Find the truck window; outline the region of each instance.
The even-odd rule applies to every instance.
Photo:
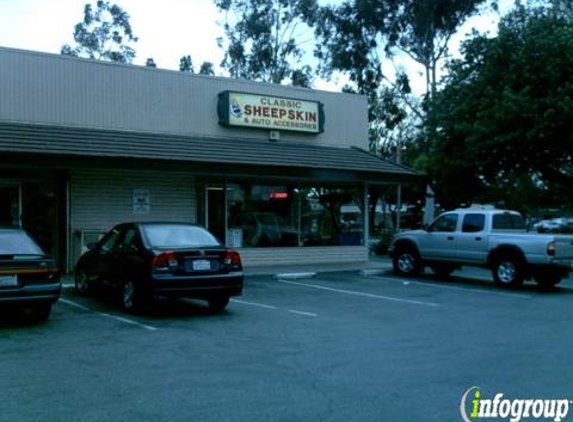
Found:
[[[503,213],[505,214],[497,214],[493,216],[492,227],[493,229],[504,230],[522,230],[526,228],[524,220],[522,216],[517,214]]]
[[[454,232],[456,229],[458,218],[458,214],[445,214],[437,219],[431,226],[431,231],[438,232]]]
[[[474,233],[479,232],[483,230],[485,226],[485,216],[482,214],[465,214],[462,227],[462,232],[470,233]]]

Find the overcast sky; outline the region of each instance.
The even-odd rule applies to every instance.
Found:
[[[143,65],[147,58],[152,57],[159,68],[178,70],[180,57],[191,54],[196,71],[203,61],[213,62],[217,69],[222,59],[223,53],[216,43],[217,37],[223,36],[223,29],[216,23],[223,20],[211,0],[163,0],[155,2],[140,0],[111,0],[111,4],[116,3],[129,13],[133,32],[139,39],[135,46],[137,56],[134,63]],[[73,27],[83,19],[83,9],[88,0],[0,0],[0,46],[54,53],[58,54],[63,44],[73,44]],[[496,16],[487,16],[473,20],[461,29],[460,35],[467,33],[470,27],[476,27],[481,31],[494,29],[497,21]],[[320,89],[337,90],[337,85],[316,80],[315,87]],[[419,73],[421,69],[408,63],[414,75]],[[423,87],[423,77],[419,82]]]

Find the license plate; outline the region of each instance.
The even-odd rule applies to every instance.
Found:
[[[207,271],[211,270],[211,265],[210,261],[206,260],[197,260],[193,261],[193,267],[192,267],[194,271]]]
[[[18,286],[18,280],[17,275],[7,275],[5,276],[0,276],[0,287],[9,287]]]

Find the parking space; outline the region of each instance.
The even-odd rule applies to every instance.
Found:
[[[479,274],[459,274],[446,281],[428,275],[412,279],[398,278],[390,272],[362,278],[354,272],[322,274],[312,279],[284,280],[263,276],[247,278],[244,295],[233,299],[224,313],[214,314],[200,301],[160,302],[142,315],[126,315],[112,301],[78,296],[67,288],[47,324],[27,325],[4,318],[0,326],[0,339],[3,359],[12,363],[0,367],[0,394],[7,399],[0,406],[5,420],[36,421],[41,414],[43,420],[138,421],[172,420],[237,421],[262,421],[323,420],[331,421],[416,420],[432,421],[459,420],[459,400],[464,391],[475,384],[487,392],[501,391],[517,397],[563,397],[569,393],[572,371],[566,363],[573,339],[567,335],[572,320],[570,279],[550,293],[530,285],[518,290],[501,290]]]

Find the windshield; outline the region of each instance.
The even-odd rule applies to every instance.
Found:
[[[42,255],[44,254],[40,247],[27,235],[23,231],[0,231],[0,255],[29,254],[38,255]]]
[[[143,226],[143,231],[150,245],[155,248],[180,248],[210,246],[219,246],[220,244],[218,240],[206,230],[200,227],[187,225],[172,225],[158,224],[156,225],[147,225]]]

